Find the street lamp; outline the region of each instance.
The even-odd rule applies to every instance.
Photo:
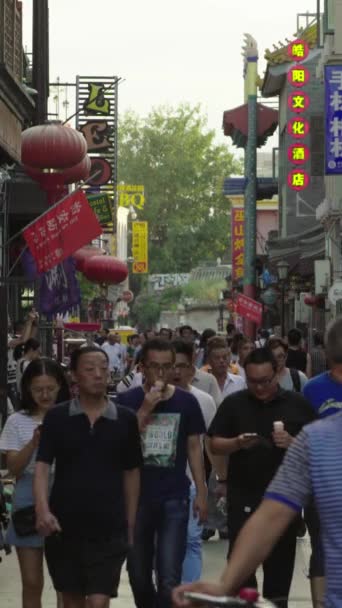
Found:
[[[284,337],[285,331],[285,285],[288,277],[289,269],[289,263],[284,260],[277,262],[277,273],[281,288],[281,336]]]

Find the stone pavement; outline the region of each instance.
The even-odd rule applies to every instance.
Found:
[[[296,566],[291,593],[290,608],[307,608],[311,605],[309,591],[309,586],[306,576],[310,552],[309,541],[307,537],[304,539],[298,540]],[[0,608],[21,608],[20,576],[15,553],[5,558],[0,565]],[[204,570],[203,577],[213,581],[217,579],[223,569],[227,546],[226,542],[213,539],[204,545]],[[127,579],[127,573],[123,571],[119,600],[112,600],[112,607],[125,608],[135,608]],[[43,601],[43,608],[56,608],[55,595],[47,573]]]

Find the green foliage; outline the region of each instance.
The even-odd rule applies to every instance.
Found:
[[[134,323],[139,323],[139,326],[143,327],[147,329],[153,327],[159,320],[161,309],[159,299],[158,297],[146,294],[142,294],[136,298],[133,304],[131,311],[131,316]]]
[[[80,284],[81,296],[82,303],[83,305],[89,302],[96,297],[100,296],[100,286],[87,280],[82,273],[78,272],[77,274],[77,278]]]
[[[175,109],[167,107],[156,108],[143,120],[133,113],[127,113],[121,118],[119,126],[119,182],[144,185],[146,201],[144,210],[137,211],[139,220],[147,220],[149,224],[149,256],[151,273],[188,272],[202,260],[215,261],[227,252],[230,229],[229,203],[222,193],[223,179],[233,173],[241,173],[242,169],[240,161],[235,160],[225,145],[216,145],[214,131],[207,131],[206,118],[201,115],[199,105],[193,108],[185,104]]]
[[[195,281],[191,281],[187,284],[183,286],[183,298],[193,299],[197,302],[217,303],[220,297],[220,293],[226,286],[224,280],[199,280]]]

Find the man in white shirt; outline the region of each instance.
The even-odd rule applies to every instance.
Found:
[[[193,361],[194,348],[192,343],[181,340],[177,340],[172,343],[176,353],[172,383],[182,389],[193,394],[196,398],[199,404],[204,420],[207,431],[216,413],[216,405],[213,399],[209,394],[198,389],[191,385],[192,378],[195,372]],[[185,558],[183,563],[182,582],[190,582],[199,580],[202,570],[202,531],[203,527],[199,524],[198,518],[194,516],[193,509],[193,504],[196,494],[196,489],[191,476],[190,470],[188,465],[187,473],[192,482],[190,490],[189,518],[187,540],[187,548]]]
[[[117,339],[115,334],[109,334],[108,339],[100,348],[106,353],[109,359],[109,369],[110,373],[121,372],[122,366],[122,353],[120,344],[117,343]]]
[[[215,377],[217,381],[222,394],[223,399],[233,393],[247,388],[245,380],[241,376],[233,374],[228,371],[231,357],[231,352],[224,338],[214,336],[208,340],[207,347],[208,356],[207,356],[209,367],[213,376]]]

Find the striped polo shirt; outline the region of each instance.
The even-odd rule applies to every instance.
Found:
[[[283,462],[276,475],[265,493],[265,498],[284,503],[293,510],[299,512],[310,502],[310,498],[314,497],[321,524],[321,534],[324,552],[326,579],[326,595],[324,604],[325,608],[342,608],[342,577],[341,573],[342,551],[342,412],[330,417],[306,426],[296,438],[288,450]]]

